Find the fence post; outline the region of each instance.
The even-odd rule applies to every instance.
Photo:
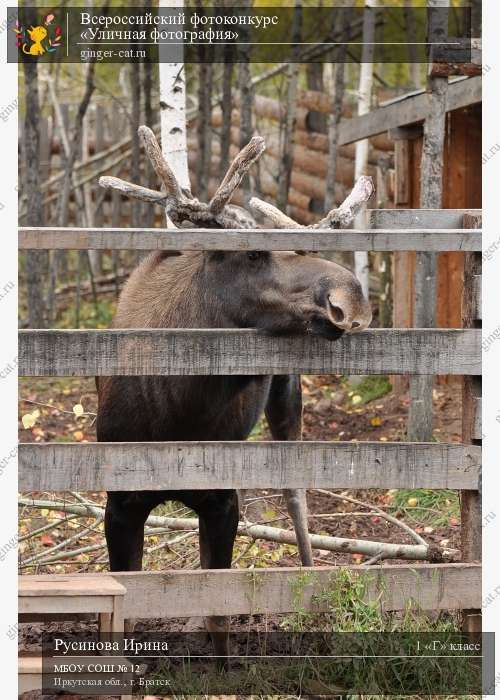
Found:
[[[479,491],[466,490],[460,492],[461,508],[462,561],[467,562],[479,562],[481,558],[481,500]],[[465,253],[462,305],[462,324],[464,328],[481,328],[481,322],[478,317],[478,310],[480,301],[478,293],[477,277],[481,275],[482,258],[480,252]],[[463,381],[462,406],[462,443],[481,445],[482,441],[475,428],[476,422],[476,412],[478,408],[478,400],[481,395],[481,377],[473,376],[464,376]],[[472,609],[462,610],[462,627],[464,632],[481,632],[481,611]],[[481,228],[481,214],[466,213],[463,219],[463,228]]]
[[[446,127],[446,99],[448,88],[448,78],[433,77],[429,74],[427,87],[429,104],[428,114],[425,121],[420,174],[421,179],[420,208],[442,208],[444,154]],[[437,255],[431,252],[417,252],[415,260],[414,285],[414,326],[422,328],[431,328],[436,326],[436,301]],[[408,421],[408,441],[428,441],[432,439],[433,429],[433,393],[434,377],[424,375],[410,378],[410,403]],[[446,13],[439,14],[435,9],[448,6],[448,0],[428,0],[428,35],[430,41],[441,40],[448,35],[448,22]]]

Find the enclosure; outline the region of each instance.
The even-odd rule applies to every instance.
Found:
[[[180,619],[233,615],[235,630],[317,624],[322,618],[336,631],[376,631],[397,627],[418,631],[481,631],[481,528],[490,516],[481,514],[481,240],[480,149],[481,68],[479,55],[469,64],[373,64],[373,56],[345,63],[338,54],[333,62],[188,64],[169,74],[165,64],[88,65],[25,63],[21,80],[24,113],[20,125],[20,311],[19,352],[21,443],[19,447],[21,691],[41,687],[41,630],[78,632],[122,630],[125,619],[137,618],[158,632],[191,628]],[[247,328],[109,328],[124,281],[146,252],[153,251],[297,251],[325,257],[354,269],[375,311],[372,327],[331,342],[315,336],[275,336]],[[248,441],[95,442],[95,376],[241,376],[301,374],[305,404],[303,441],[273,441],[262,419]],[[197,490],[214,489],[246,490],[231,570],[202,570],[196,545],[199,524],[187,507],[163,506],[146,521],[146,571],[109,573],[103,533],[104,491]],[[257,195],[276,204],[284,215],[279,228],[269,213],[238,228],[173,227],[174,206],[158,190],[159,171],[145,159],[137,132],[142,123],[161,136],[162,153],[182,186],[202,202],[212,201],[228,165],[255,132],[264,137],[267,149],[227,200],[249,211],[249,200]],[[298,567],[295,534],[283,510],[282,489],[307,489],[314,567]],[[330,210],[337,211],[361,176],[370,176],[376,189],[365,210],[356,213],[353,227],[313,227]],[[134,184],[116,186],[117,178],[147,185],[150,203],[134,200]],[[165,101],[180,94],[187,108],[165,109]],[[349,36],[367,41],[365,21]],[[182,130],[184,149],[167,134]],[[413,31],[410,10],[405,30]]]

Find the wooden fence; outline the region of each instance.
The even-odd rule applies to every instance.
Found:
[[[25,376],[80,376],[122,374],[280,374],[284,373],[449,374],[464,375],[464,444],[352,442],[186,442],[158,443],[21,444],[19,450],[20,490],[24,492],[49,490],[62,491],[240,488],[450,488],[462,491],[462,519],[463,563],[359,566],[347,567],[353,572],[367,573],[366,599],[379,601],[382,610],[402,610],[412,598],[423,610],[466,609],[466,625],[476,627],[481,604],[480,533],[481,434],[479,376],[481,372],[480,303],[480,214],[454,210],[383,210],[369,213],[370,231],[240,231],[84,229],[20,229],[20,249],[49,249],[100,248],[227,250],[299,248],[313,250],[466,250],[475,265],[465,279],[465,329],[374,329],[346,336],[333,344],[318,338],[272,337],[250,330],[209,329],[105,330],[25,330],[20,332],[19,373]],[[305,569],[285,569],[143,572],[113,574],[125,587],[124,613],[126,617],[191,616],[291,612],[299,604],[306,609],[322,610],[315,593],[334,584],[340,567],[313,568],[297,602],[297,583]]]

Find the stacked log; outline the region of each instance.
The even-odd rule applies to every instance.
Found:
[[[330,99],[323,93],[312,91],[301,91],[298,96],[297,120],[294,134],[293,167],[288,202],[290,215],[301,223],[306,224],[314,223],[322,215],[325,196],[329,146],[327,135],[310,129],[310,125],[318,122],[311,116],[330,113]],[[275,202],[278,191],[278,177],[281,153],[278,128],[283,116],[284,106],[279,101],[266,96],[256,95],[254,101],[254,110],[259,131],[266,139],[266,150],[258,165],[258,183],[263,196]],[[392,194],[393,145],[385,134],[370,140],[369,173],[375,180],[377,174],[376,167],[380,162],[384,162],[387,175],[386,189],[391,200]],[[354,182],[354,162],[355,144],[340,146],[338,153],[337,178],[335,189],[335,200],[339,203],[346,197]],[[231,143],[230,154],[233,158],[239,150],[239,97],[236,93],[233,98],[230,135]],[[215,182],[220,153],[220,142],[213,138],[212,149],[212,164],[208,175],[210,192]],[[194,173],[197,160],[197,143],[193,138],[189,143],[190,165],[193,188],[196,193]],[[211,124],[218,131],[222,125],[222,110],[219,106],[212,111]],[[347,118],[351,115],[347,107],[342,115]]]

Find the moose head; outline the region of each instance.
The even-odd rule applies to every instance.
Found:
[[[358,281],[349,270],[335,263],[301,251],[217,251],[187,254],[181,279],[165,285],[165,275],[172,266],[174,253],[160,254],[157,265],[149,269],[147,280],[133,275],[124,293],[120,307],[127,310],[122,323],[153,327],[253,327],[275,333],[311,333],[335,340],[345,332],[364,330],[371,323],[371,310]],[[241,229],[257,227],[255,221],[244,209],[229,204],[232,196],[251,166],[265,150],[264,140],[257,135],[238,153],[209,204],[200,202],[180,186],[162,154],[152,130],[143,125],[139,131],[145,150],[165,188],[165,192],[158,192],[111,177],[101,177],[100,184],[104,187],[114,188],[127,195],[165,206],[170,221],[177,227],[224,228]],[[311,228],[346,227],[373,191],[371,178],[361,177],[344,203]],[[271,221],[276,228],[296,229],[302,227],[275,207],[255,197],[249,201],[249,209]],[[140,317],[132,319],[134,306],[130,297],[141,296]],[[171,296],[179,289],[179,305],[173,304]],[[188,297],[193,303],[185,303]]]

